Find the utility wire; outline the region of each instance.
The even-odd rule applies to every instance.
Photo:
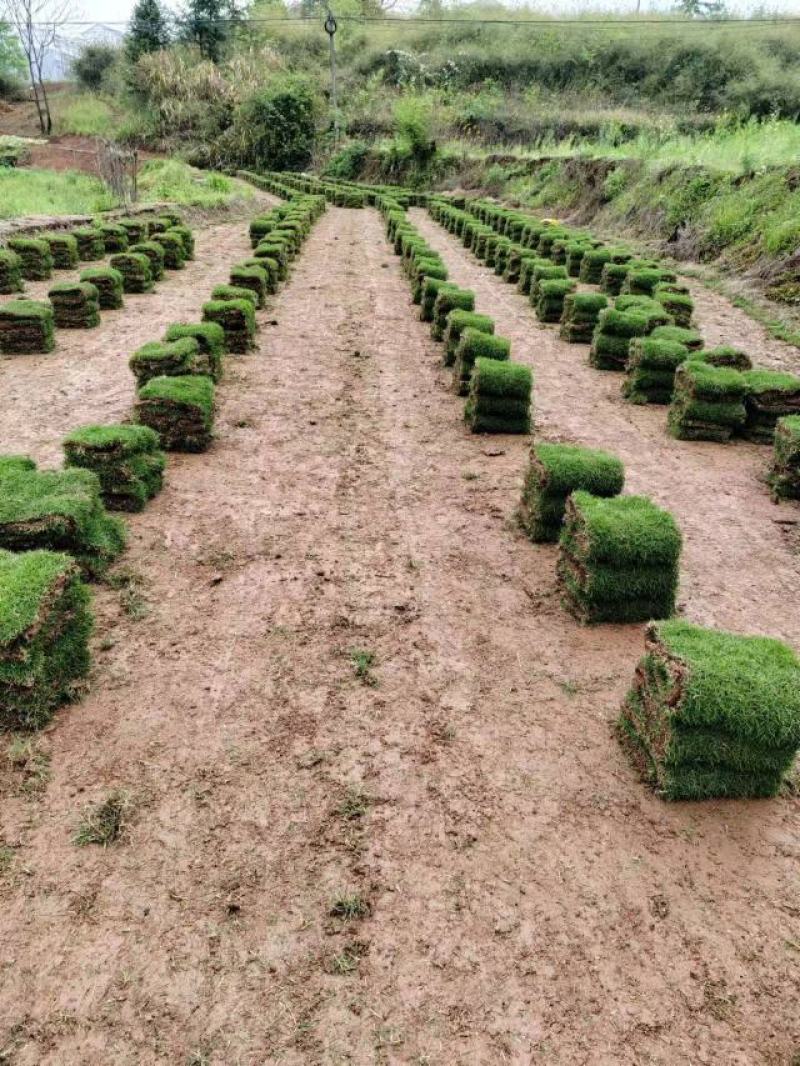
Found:
[[[521,27],[538,26],[553,28],[566,25],[571,26],[637,27],[643,25],[661,25],[675,28],[680,27],[712,28],[721,25],[730,26],[769,25],[778,26],[800,23],[800,16],[783,16],[748,18],[743,17],[703,19],[684,19],[643,17],[632,19],[617,18],[595,19],[586,18],[566,19],[562,18],[544,19],[432,18],[420,16],[371,16],[336,14],[337,20],[365,24],[388,24],[399,26],[420,24],[429,25],[505,25]],[[317,16],[276,16],[272,17],[257,17],[197,19],[192,22],[206,25],[228,25],[295,24],[321,23]],[[58,26],[95,27],[127,27],[130,21],[96,20],[58,20]],[[32,24],[38,26],[51,26],[52,22],[44,21]]]

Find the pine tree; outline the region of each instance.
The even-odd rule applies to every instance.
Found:
[[[222,56],[239,14],[232,0],[190,0],[181,19],[181,39],[186,42],[197,45],[204,56],[217,63]]]
[[[142,55],[160,50],[168,45],[170,37],[167,18],[158,0],[138,0],[133,10],[126,39],[126,53],[133,63]]]

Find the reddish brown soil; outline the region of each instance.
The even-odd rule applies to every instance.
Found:
[[[263,314],[258,353],[231,361],[220,404],[217,443],[206,455],[171,458],[167,487],[142,516],[133,516],[126,567],[141,576],[148,617],[133,618],[110,588],[97,589],[98,630],[91,690],[82,703],[64,710],[39,744],[51,757],[51,779],[38,797],[25,794],[21,770],[3,767],[0,836],[14,849],[0,908],[0,1049],[13,1066],[356,1064],[786,1064],[800,1044],[798,1004],[798,800],[666,806],[642,788],[609,728],[642,647],[641,626],[580,628],[559,608],[553,575],[556,549],[531,546],[512,522],[528,441],[468,436],[433,345],[409,304],[406,286],[373,212],[330,210],[313,231],[290,283]],[[773,508],[759,479],[766,449],[679,444],[664,435],[664,411],[629,407],[619,399],[619,377],[589,370],[584,347],[564,345],[505,287],[421,214],[415,219],[515,345],[515,357],[535,365],[538,433],[611,446],[627,461],[630,489],[646,491],[675,512],[687,536],[681,603],[691,619],[800,640],[800,568],[776,516],[798,516],[797,508]],[[113,788],[129,789],[136,807],[125,839],[105,851],[70,843],[81,809]],[[0,388],[4,450],[25,446],[50,458],[68,419],[48,410],[60,387],[53,380],[30,428]],[[121,389],[123,349],[111,364],[97,330],[83,337],[82,355]],[[65,360],[62,386],[75,420],[119,413],[72,385]],[[345,892],[361,895],[370,913],[350,923],[330,915],[332,902]],[[352,649],[374,652],[371,685],[353,675]],[[29,389],[39,388],[43,362],[28,367]],[[365,810],[352,802],[348,789],[365,793]]]

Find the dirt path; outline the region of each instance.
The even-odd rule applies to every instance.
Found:
[[[329,210],[312,233],[291,282],[275,301],[257,354],[237,362],[222,393],[218,441],[207,455],[171,460],[167,489],[136,518],[126,565],[142,575],[149,616],[134,620],[108,589],[97,595],[102,615],[92,691],[83,704],[64,711],[42,742],[52,759],[52,780],[38,801],[23,795],[17,771],[2,771],[1,836],[15,848],[0,911],[1,1047],[12,1066],[355,1064],[496,1064],[786,1063],[800,1043],[796,957],[798,802],[664,806],[642,790],[608,729],[642,646],[640,627],[578,628],[558,606],[553,579],[554,549],[530,546],[511,526],[527,442],[470,437],[437,363],[441,353],[416,318],[374,212]],[[536,360],[539,419],[564,435],[611,434],[629,459],[632,486],[666,494],[698,479],[697,460],[657,433],[652,412],[618,407],[604,378],[581,370],[583,349],[560,346],[507,291],[431,225],[458,280],[471,281],[523,358]],[[692,614],[741,617],[743,529],[733,505],[748,504],[753,579],[763,599],[746,621],[775,632],[778,571],[785,604],[797,593],[797,567],[779,540],[751,471],[757,449],[726,450],[721,480],[735,500],[708,491],[691,501],[704,520],[705,568],[690,531],[685,596]],[[74,848],[69,837],[82,806],[114,787],[127,787],[138,803],[127,841],[105,851]],[[362,917],[348,922],[329,913],[345,896]],[[350,658],[356,648],[375,657],[359,680]],[[723,449],[700,449],[711,471]]]

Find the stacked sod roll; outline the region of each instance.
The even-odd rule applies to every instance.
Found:
[[[590,343],[601,312],[608,307],[608,299],[600,293],[571,292],[566,295],[562,314],[559,334],[561,338],[571,343]]]
[[[560,279],[553,278],[549,279],[542,279],[538,284],[538,294],[535,309],[537,317],[542,323],[559,323],[564,312],[566,298],[575,291],[576,283],[571,279],[566,278]]]
[[[254,302],[249,297],[239,299],[215,299],[204,304],[202,310],[203,321],[217,324],[223,329],[227,352],[243,354],[251,350],[255,345],[256,324]]]
[[[75,698],[89,667],[88,641],[93,625],[88,590],[81,580],[79,567],[68,554],[46,550],[13,552],[0,549],[0,727],[7,730],[32,730],[46,726],[58,706]]]
[[[113,310],[122,308],[124,304],[123,297],[123,278],[120,272],[110,267],[88,267],[81,272],[80,281],[94,286],[98,293],[98,301],[100,310]]]
[[[762,369],[754,369],[743,372],[747,391],[745,398],[746,420],[742,430],[743,435],[749,440],[758,443],[772,445],[774,438],[775,428],[779,418],[792,415],[800,415],[800,377],[789,373]]]
[[[79,260],[78,242],[74,235],[69,233],[50,233],[42,235],[42,239],[48,244],[54,269],[72,269],[78,264]]]
[[[225,331],[217,322],[199,322],[197,323],[175,323],[169,326],[164,338],[165,342],[174,342],[186,338],[191,338],[196,342],[198,350],[194,358],[195,373],[211,377],[215,384],[222,379],[224,368],[224,355],[226,350]]]
[[[147,240],[136,243],[130,246],[129,252],[133,254],[145,256],[149,262],[151,276],[153,281],[159,281],[164,277],[165,271],[165,251],[162,245],[153,240]]]
[[[22,268],[22,261],[19,255],[10,249],[0,248],[0,294],[11,294],[23,291]]]
[[[53,260],[48,243],[41,238],[13,237],[7,241],[8,248],[17,254],[21,263],[21,272],[24,279],[31,280],[45,280],[51,277],[53,266]]]
[[[85,426],[73,431],[63,442],[66,466],[90,470],[98,477],[104,504],[108,509],[135,512],[143,510],[147,502],[161,490],[165,465],[165,454],[160,450],[158,434],[147,426],[131,424]]]
[[[620,296],[613,307],[600,312],[593,336],[589,359],[590,364],[597,369],[611,371],[623,371],[627,365],[630,342],[634,338],[647,336],[660,325],[669,324],[669,318],[660,306],[649,298]]]
[[[99,222],[97,227],[102,237],[106,253],[121,253],[128,250],[129,244],[128,234],[124,226],[109,220]]]
[[[51,352],[55,347],[53,307],[48,303],[26,299],[15,299],[0,305],[0,352],[7,354],[30,354]]]
[[[129,251],[113,255],[109,261],[110,267],[118,271],[123,279],[123,289],[125,293],[138,294],[151,292],[153,288],[153,274],[150,264],[150,260],[146,254]]]
[[[777,423],[774,435],[774,455],[768,479],[774,499],[800,499],[800,414],[780,418]]]
[[[752,361],[748,354],[735,346],[724,345],[707,349],[703,349],[692,354],[692,359],[704,362],[711,366],[724,367],[742,371],[752,369]]]
[[[511,342],[507,339],[479,329],[468,327],[461,333],[456,351],[453,372],[453,386],[458,395],[465,396],[469,395],[474,368],[478,359],[488,359],[506,362],[510,359],[511,349]]]
[[[214,384],[210,377],[199,375],[165,376],[151,378],[138,390],[134,413],[137,422],[152,429],[157,433],[163,448],[169,451],[200,452],[208,449],[213,436],[215,389]]]
[[[668,417],[668,427],[671,434],[679,440],[726,442],[744,426],[746,419],[745,400],[747,384],[742,372],[726,367],[714,366],[700,360],[691,359],[678,366],[675,375],[673,398]]]
[[[129,365],[139,388],[154,377],[191,375],[196,373],[199,354],[199,345],[194,337],[186,336],[172,341],[154,341],[148,342],[135,351],[129,359]]]
[[[689,358],[689,350],[685,345],[655,336],[656,330],[652,336],[635,338],[630,341],[626,373],[622,388],[623,394],[631,403],[670,405],[673,396],[675,373],[678,367]]]
[[[663,281],[657,284],[653,291],[653,296],[664,308],[674,321],[676,325],[685,328],[690,328],[694,312],[694,303],[686,287]]]
[[[495,433],[528,434],[531,428],[531,397],[533,376],[529,367],[502,359],[480,357],[475,360],[464,415],[467,424],[473,433]]]
[[[230,271],[230,286],[241,289],[246,288],[251,290],[255,295],[257,309],[262,309],[265,305],[267,295],[269,291],[269,271],[262,266],[257,265],[237,264]]]
[[[470,329],[487,334],[493,334],[495,330],[494,320],[490,316],[456,308],[447,315],[443,341],[444,341],[444,365],[453,366],[456,360],[456,355],[461,337],[465,330]]]
[[[583,490],[597,497],[611,497],[620,494],[624,484],[624,466],[618,458],[604,451],[567,444],[542,442],[532,445],[519,511],[520,522],[530,539],[537,543],[557,541],[561,533],[568,497],[575,491]]]
[[[624,702],[619,721],[620,734],[637,768],[662,798],[669,800],[696,800],[720,798],[750,798],[774,796],[779,790],[800,746],[800,663],[793,650],[779,640],[758,636],[744,636],[701,627],[678,620],[651,622],[646,633],[645,654],[637,666],[634,682]]]
[[[100,260],[106,255],[106,248],[102,233],[94,225],[75,228],[72,233],[77,243],[79,260],[84,262]]]
[[[431,337],[437,341],[442,341],[447,327],[447,319],[451,311],[458,309],[471,312],[475,310],[475,292],[454,286],[447,286],[439,289],[435,300],[431,325]]]
[[[53,308],[54,322],[57,328],[94,328],[100,324],[100,293],[93,283],[85,281],[56,283],[47,293]]]
[[[642,496],[615,496],[604,499],[578,489],[568,497],[559,546],[558,574],[564,606],[583,623],[619,622],[630,623],[670,617],[674,612],[682,537],[672,516]]]

